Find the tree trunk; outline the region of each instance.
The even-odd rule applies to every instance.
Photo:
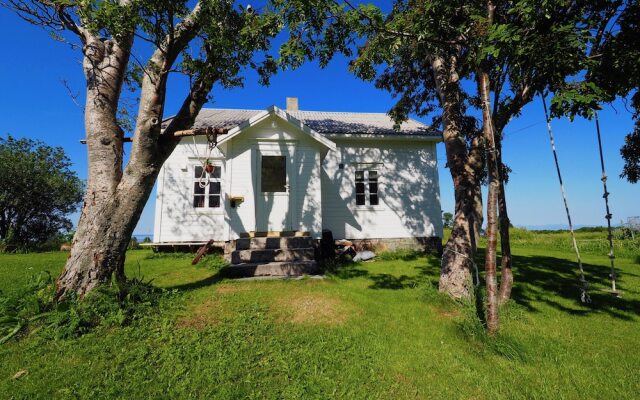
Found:
[[[118,186],[122,179],[123,147],[123,132],[117,121],[117,113],[122,84],[129,59],[132,37],[124,37],[121,43],[110,41],[103,41],[95,37],[89,37],[83,49],[83,67],[87,85],[85,116],[89,172],[83,208],[74,239],[73,246],[63,272],[58,279],[56,298],[61,298],[72,292],[82,297],[98,284],[109,281],[114,271],[124,264],[124,256],[120,249],[125,249],[129,239],[115,222],[119,213]]]
[[[497,198],[499,187],[498,167],[490,101],[490,80],[488,74],[482,66],[477,73],[478,83],[478,90],[482,103],[483,125],[483,134],[487,155],[486,160],[488,175],[487,218],[487,243],[485,253],[486,308],[486,317],[487,329],[490,335],[496,334],[499,328],[496,269],[497,227]],[[488,25],[491,25],[495,8],[491,1],[487,1],[488,16]]]
[[[58,279],[58,298],[65,297],[72,292],[81,298],[98,285],[110,282],[114,273],[120,281],[124,280],[124,267],[125,255],[133,231],[152,190],[159,168],[148,168],[140,171],[134,176],[130,176],[122,181],[111,198],[84,208],[81,217],[74,240],[71,252],[64,271]]]
[[[177,144],[173,132],[192,126],[216,79],[215,70],[200,74],[195,80],[179,111],[161,136],[161,123],[163,115],[168,74],[180,53],[198,33],[197,18],[202,9],[199,2],[152,55],[143,75],[136,126],[132,141],[131,154],[126,169],[122,170],[123,134],[116,117],[119,98],[134,36],[123,35],[120,43],[109,40],[105,41],[89,38],[83,50],[85,75],[87,82],[87,105],[85,109],[85,125],[89,158],[89,177],[84,204],[71,252],[64,269],[57,282],[57,300],[73,295],[81,298],[98,285],[110,282],[113,276],[120,282],[125,280],[124,267],[125,255],[130,239],[162,166]]]
[[[484,219],[483,215],[484,211],[483,205],[481,185],[480,180],[476,178],[472,190],[472,226],[473,228],[471,232],[472,236],[472,243],[474,254],[477,250],[478,245],[481,235],[482,227]],[[479,136],[472,141],[471,146],[469,160],[477,160],[472,162],[475,177],[479,176],[480,170],[483,166],[481,162],[481,153],[482,147]]]
[[[438,57],[433,57],[432,66],[441,104],[443,111],[443,138],[445,145],[447,157],[447,163],[454,183],[455,211],[451,236],[446,244],[443,252],[439,285],[439,290],[455,298],[470,298],[473,292],[473,284],[472,271],[475,265],[473,260],[475,247],[474,228],[474,220],[475,210],[474,196],[479,186],[475,169],[481,162],[477,154],[469,154],[461,128],[462,113],[460,108],[461,92],[458,75],[455,71],[455,59],[448,60]]]
[[[514,279],[512,269],[512,261],[509,229],[510,225],[510,221],[508,216],[504,180],[504,176],[502,166],[502,158],[501,154],[502,150],[501,138],[496,136],[496,148],[497,162],[499,167],[498,180],[499,180],[498,195],[499,228],[500,232],[501,250],[501,278],[498,298],[501,305],[506,303],[510,298]]]

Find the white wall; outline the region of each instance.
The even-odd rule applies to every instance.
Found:
[[[293,230],[309,231],[318,239],[323,228],[331,230],[335,238],[393,238],[442,236],[442,224],[435,143],[423,141],[386,141],[367,139],[334,139],[338,147],[336,151],[331,151],[321,160],[326,148],[288,123],[272,116],[243,132],[216,150],[212,157],[222,167],[222,188],[223,208],[217,209],[192,207],[193,166],[206,156],[206,138],[197,136],[195,148],[191,137],[184,138],[162,168],[157,191],[154,242],[225,240],[235,239],[241,233],[255,230],[255,193],[257,186],[257,152],[259,148],[278,148],[294,159],[290,198],[290,216]],[[375,167],[379,172],[379,206],[355,206],[355,171],[359,163],[380,163]],[[230,208],[229,196],[243,196],[246,200],[236,208]],[[339,163],[344,163],[344,169],[339,169]]]
[[[154,229],[154,242],[192,241],[227,240],[228,231],[225,222],[225,207],[229,207],[226,200],[221,208],[193,208],[193,202],[194,166],[200,165],[207,156],[207,146],[205,137],[200,136],[195,138],[189,137],[183,138],[161,169],[158,180]],[[228,177],[225,159],[223,153],[216,148],[210,158],[222,168],[221,174],[222,184],[222,199],[226,198],[226,188],[228,181]]]
[[[236,239],[240,233],[255,230],[256,224],[255,216],[257,181],[257,159],[258,149],[278,149],[293,160],[292,176],[290,178],[290,205],[289,212],[293,230],[308,231],[315,237],[321,237],[322,223],[320,164],[320,154],[323,149],[321,144],[277,117],[272,117],[247,130],[230,142],[228,163],[232,178],[229,194],[233,196],[244,196],[245,200],[237,209],[229,209],[229,217],[230,239]]]
[[[334,139],[339,148],[336,152],[329,152],[323,163],[322,176],[322,190],[323,227],[331,230],[335,238],[363,239],[368,238],[396,238],[442,236],[442,222],[438,178],[436,148],[434,142],[400,142],[357,139],[340,140]],[[379,173],[379,206],[355,206],[355,173],[359,163],[374,163]],[[340,163],[344,163],[344,169],[339,168]]]
[[[255,193],[257,186],[256,170],[258,149],[279,149],[293,159],[289,211],[293,230],[309,231],[316,238],[321,237],[322,225],[321,186],[320,174],[322,145],[286,122],[272,116],[245,131],[221,146],[211,158],[222,166],[222,196],[224,205],[221,209],[194,208],[192,204],[193,166],[206,157],[206,138],[197,136],[195,148],[192,136],[183,139],[161,169],[158,181],[154,230],[154,242],[203,241],[211,239],[223,241],[237,238],[241,233],[256,230],[255,207]],[[234,208],[230,207],[229,196],[243,196],[245,201]]]

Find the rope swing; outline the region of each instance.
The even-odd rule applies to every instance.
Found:
[[[611,214],[608,201],[609,193],[607,189],[607,178],[604,161],[600,127],[599,122],[598,114],[596,111],[595,116],[595,120],[598,143],[602,176],[601,174],[601,180],[603,184],[603,190],[604,192],[603,197],[605,201],[606,213],[605,217],[607,221],[608,232],[609,252],[608,256],[610,260],[610,264],[611,268],[610,272],[611,286],[611,294],[618,297],[619,293],[616,287],[617,276],[614,263],[615,258],[614,253],[612,229],[611,222],[612,214]]]
[[[541,94],[542,101],[545,115],[552,152],[554,157],[557,174],[563,199],[567,218],[573,245],[579,268],[580,292],[580,299],[582,303],[590,303],[591,301],[588,291],[588,286],[585,278],[584,271],[579,251],[576,240],[569,209],[566,193],[563,182],[557,154],[551,127],[551,122],[547,108],[545,95]]]

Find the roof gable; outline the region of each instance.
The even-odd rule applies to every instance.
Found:
[[[266,110],[261,111],[253,110],[224,110],[227,111],[241,111],[237,115],[247,118],[246,119],[230,129],[227,134],[220,138],[217,144],[222,144],[231,140],[247,129],[258,124],[267,118],[273,115],[288,123],[324,146],[331,150],[336,150],[336,145],[334,142],[315,131],[301,121],[285,111],[275,106],[271,106]],[[208,121],[203,119],[202,125],[194,124],[194,128],[200,128],[208,126],[228,127],[220,124],[216,125],[206,125],[212,123],[211,119],[219,118],[221,115],[214,115],[215,118],[209,118]]]

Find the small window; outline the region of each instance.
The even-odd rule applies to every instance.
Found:
[[[287,192],[286,181],[286,156],[262,156],[261,161],[261,192]]]
[[[211,172],[207,173],[202,166],[195,166],[193,170],[194,171],[193,180],[193,208],[220,208],[222,204],[221,197],[222,197],[221,188],[221,166],[216,164]]]
[[[365,184],[365,180],[364,176],[366,171],[356,171],[355,180],[356,205],[365,205],[366,203]]]
[[[356,205],[358,206],[373,205],[371,206],[379,205],[379,195],[378,172],[377,170],[356,170],[355,177],[355,189]]]

